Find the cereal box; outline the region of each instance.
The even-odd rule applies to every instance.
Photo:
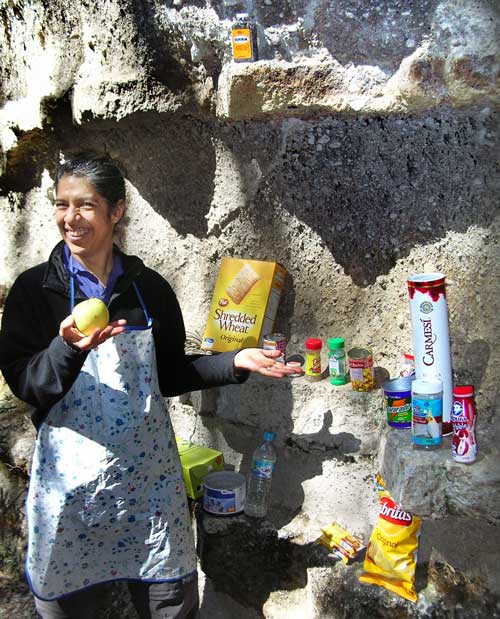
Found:
[[[278,263],[243,259],[223,258],[216,283],[201,348],[210,351],[223,352],[243,348],[260,346],[263,335],[272,332],[280,296],[283,288],[286,272],[285,268]]]

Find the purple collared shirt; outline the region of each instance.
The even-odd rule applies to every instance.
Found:
[[[115,284],[118,278],[123,272],[123,268],[121,256],[115,253],[113,255],[113,264],[106,287],[103,286],[95,275],[86,270],[85,267],[73,256],[72,258],[69,248],[65,244],[63,255],[63,259],[66,270],[70,273],[73,272],[77,284],[80,291],[89,298],[96,297],[102,300],[107,304],[111,296]]]

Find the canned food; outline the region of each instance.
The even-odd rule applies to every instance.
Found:
[[[397,428],[410,428],[412,420],[412,400],[411,387],[414,377],[410,378],[400,378],[387,381],[383,386],[385,407],[387,415],[388,425]]]
[[[274,360],[285,363],[286,359],[286,338],[284,334],[276,333],[272,333],[263,337],[263,350],[279,350],[282,354]]]
[[[297,371],[292,374],[287,375],[289,379],[290,378],[295,378],[299,377],[304,376],[304,372],[302,368],[302,364],[298,361],[290,361],[286,363],[286,366],[292,368]]]
[[[367,391],[373,389],[375,386],[375,381],[373,363],[373,355],[371,350],[367,348],[355,347],[348,351],[348,357],[351,382],[353,390],[358,391]]]
[[[204,485],[203,508],[209,513],[217,515],[234,515],[243,512],[246,493],[246,478],[242,474],[231,471],[221,471],[208,474],[205,478]]]

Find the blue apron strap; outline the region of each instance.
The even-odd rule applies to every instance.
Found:
[[[146,328],[151,328],[152,324],[152,319],[149,315],[143,298],[135,281],[134,280],[133,286],[138,298],[146,320],[147,326]],[[126,325],[125,330],[128,331],[137,330],[141,330],[145,328],[141,326]]]
[[[74,308],[75,294],[75,290],[74,281],[75,275],[73,269],[73,260],[71,254],[70,256],[69,270],[70,282],[70,305],[71,311],[72,313]]]

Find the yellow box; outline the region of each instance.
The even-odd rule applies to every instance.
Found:
[[[187,494],[190,498],[197,499],[203,495],[203,482],[205,478],[209,473],[223,469],[224,465],[224,458],[222,452],[209,448],[198,445],[177,437],[176,440],[182,468],[184,481],[187,490]]]
[[[279,301],[285,282],[286,270],[280,263],[223,257],[215,287],[201,349],[222,352],[261,345],[262,337],[272,332]]]

